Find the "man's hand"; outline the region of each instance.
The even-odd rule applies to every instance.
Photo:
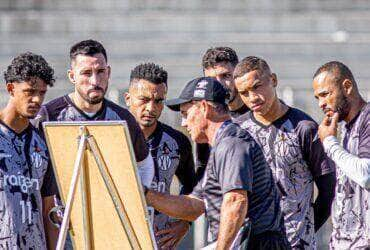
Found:
[[[187,233],[190,227],[189,222],[181,220],[177,220],[179,221],[170,222],[167,229],[159,230],[161,231],[156,232],[156,235],[159,239],[158,243],[161,250],[162,249],[175,249],[177,246]]]
[[[337,136],[338,118],[338,114],[337,112],[331,117],[326,116],[323,120],[319,127],[318,133],[321,141],[322,143],[326,137],[331,136]]]

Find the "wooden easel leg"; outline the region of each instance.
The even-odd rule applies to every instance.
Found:
[[[94,249],[92,233],[91,212],[90,194],[88,190],[89,184],[88,173],[89,169],[86,167],[88,166],[87,161],[87,153],[86,149],[84,153],[85,155],[82,164],[81,168],[80,179],[81,197],[83,213],[83,222],[84,234],[85,250],[89,250]]]
[[[79,143],[76,160],[75,161],[73,173],[70,187],[68,193],[67,200],[62,223],[58,237],[57,245],[56,249],[59,250],[63,250],[68,230],[69,223],[70,219],[71,211],[75,194],[79,175],[82,163],[84,159],[84,153],[86,149],[87,141],[86,135],[85,134],[85,130],[81,133],[81,137]]]
[[[137,250],[141,248],[136,235],[134,231],[131,223],[129,219],[126,211],[120,198],[119,194],[107,167],[101,154],[97,144],[96,145],[95,139],[91,136],[87,137],[88,144],[91,150],[102,177],[110,195],[115,206],[116,211],[119,217],[128,239],[132,249]]]

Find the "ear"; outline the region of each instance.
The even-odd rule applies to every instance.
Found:
[[[124,95],[125,102],[128,107],[131,105],[131,101],[129,92],[125,92]]]
[[[71,69],[67,71],[67,74],[69,79],[72,84],[75,84],[76,80],[75,82],[75,75],[73,70]]]
[[[6,88],[8,92],[11,96],[14,96],[14,83],[6,83]]]
[[[212,110],[210,106],[207,102],[208,101],[202,100],[201,103],[201,110],[205,117],[205,118],[209,118],[211,115]]]
[[[278,82],[277,79],[277,75],[274,73],[271,74],[271,79],[274,87],[277,87]]]
[[[353,88],[353,84],[351,80],[347,79],[346,79],[342,82],[342,86],[345,94],[346,93],[348,95],[350,95],[352,92]]]

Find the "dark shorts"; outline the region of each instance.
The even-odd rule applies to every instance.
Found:
[[[290,250],[291,248],[289,244],[285,235],[280,232],[270,231],[269,231],[256,235],[251,235],[250,239],[248,241],[248,247],[242,249],[255,250]]]

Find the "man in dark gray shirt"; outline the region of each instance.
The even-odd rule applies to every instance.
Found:
[[[332,213],[333,229],[330,244],[330,249],[370,249],[370,103],[367,103],[359,93],[357,84],[349,68],[342,63],[336,61],[332,61],[321,66],[316,72],[314,76],[313,85],[315,96],[318,100],[320,107],[326,115],[319,128],[319,136],[329,157],[336,163],[337,171],[337,177],[336,194]],[[345,125],[342,132],[342,142],[343,146],[341,146],[337,138],[337,125],[338,121],[344,121]]]
[[[193,141],[200,143],[209,143],[212,148],[205,174],[190,195],[175,196],[144,189],[148,203],[156,209],[171,216],[186,220],[193,221],[205,211],[209,224],[208,242],[214,244],[217,249],[245,249],[248,245],[248,249],[286,249],[287,243],[282,224],[282,217],[279,207],[279,197],[273,181],[272,174],[265,160],[260,148],[247,131],[243,130],[236,124],[232,123],[225,101],[226,95],[226,90],[216,79],[207,77],[201,77],[191,81],[186,85],[179,98],[167,102],[168,107],[176,111],[181,111],[182,119],[182,126],[186,127]]]

